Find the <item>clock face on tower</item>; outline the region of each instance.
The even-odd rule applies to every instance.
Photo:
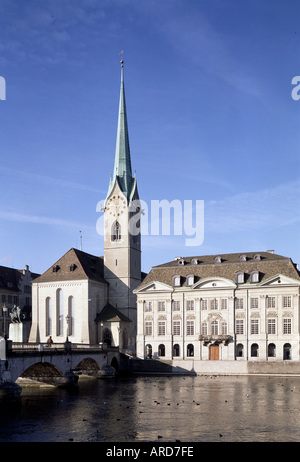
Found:
[[[107,212],[111,215],[115,217],[119,217],[123,214],[126,209],[126,201],[123,197],[118,195],[113,195],[108,201],[106,207]]]

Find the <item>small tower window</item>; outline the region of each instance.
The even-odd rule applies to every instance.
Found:
[[[117,241],[121,239],[121,227],[118,221],[115,221],[112,226],[112,230],[111,239],[113,241]]]

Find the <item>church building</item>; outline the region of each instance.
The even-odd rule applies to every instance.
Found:
[[[125,97],[123,61],[121,61],[121,81],[116,146],[113,175],[110,180],[108,191],[104,206],[104,256],[100,257],[72,248],[39,277],[32,282],[32,326],[29,341],[44,343],[51,336],[54,342],[63,342],[67,339],[72,342],[90,345],[104,343],[135,354],[137,313],[136,304],[136,296],[133,292],[140,284],[142,279],[141,268],[141,242],[139,226],[139,198],[136,179],[132,173]],[[130,223],[135,223],[135,232],[131,233]]]

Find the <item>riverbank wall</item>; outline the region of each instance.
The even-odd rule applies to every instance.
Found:
[[[130,359],[128,362],[128,372],[135,375],[224,375],[251,375],[300,376],[300,362],[296,361],[283,361],[279,362],[273,361],[216,361],[178,360],[170,360],[166,361],[160,360],[154,360]]]

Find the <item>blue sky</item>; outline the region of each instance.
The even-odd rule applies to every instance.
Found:
[[[105,198],[114,161],[120,82],[120,51],[124,49],[126,96],[132,165],[136,172],[140,197],[149,204],[151,200],[204,200],[204,242],[198,247],[185,247],[186,236],[144,236],[142,240],[142,265],[144,271],[179,256],[270,250],[300,262],[299,225],[300,170],[299,165],[300,132],[299,127],[300,102],[292,99],[292,78],[300,74],[299,0],[113,0],[0,0],[0,74],[6,81],[6,101],[0,100],[1,201],[0,214],[0,264],[22,269],[27,263],[32,271],[43,272],[72,247],[80,248],[80,230],[84,251],[103,256],[103,237],[97,234],[96,225],[100,215],[96,210],[97,203]]]

